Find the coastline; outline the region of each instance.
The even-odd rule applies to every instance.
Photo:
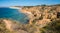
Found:
[[[16,7],[10,7],[8,8],[16,9],[20,9],[22,8]]]

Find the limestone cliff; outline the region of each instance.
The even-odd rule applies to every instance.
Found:
[[[50,6],[27,6],[21,7],[23,8],[19,10],[22,10],[20,11],[24,13],[30,18],[29,23],[29,24],[33,24],[34,23],[38,25],[45,25],[56,19],[59,19],[57,18],[58,16],[57,17],[58,11],[60,14],[60,5],[52,5]]]

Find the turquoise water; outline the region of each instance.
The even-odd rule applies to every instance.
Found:
[[[28,21],[28,17],[24,14],[20,12],[16,9],[6,8],[0,8],[0,18],[5,18],[12,19],[18,21],[20,21],[22,23],[27,23]]]

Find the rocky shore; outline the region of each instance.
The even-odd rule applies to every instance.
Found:
[[[9,19],[0,19],[0,33],[60,33],[60,5],[51,5],[51,6],[43,5],[43,6],[23,6],[23,7],[20,7],[18,6],[17,8],[20,8],[18,10],[23,13],[26,14],[29,17],[29,23],[28,24],[22,24],[16,21],[14,21]],[[11,8],[16,8],[16,6]],[[21,8],[21,9],[20,9]]]
[[[28,14],[26,15],[30,18],[29,23],[30,24],[34,23],[35,21],[35,24],[42,24],[49,23],[49,22],[54,20],[57,19],[58,15],[57,17],[58,11],[60,14],[60,6],[58,5],[54,5],[50,6],[28,6],[22,7],[21,11],[26,14]]]
[[[44,26],[49,23],[57,19],[60,19],[58,17],[60,17],[60,14],[58,15],[58,13],[60,13],[60,5],[42,5],[40,6],[40,5],[39,6],[22,6],[22,7],[20,6],[20,7],[19,6],[16,6],[12,8],[20,8],[20,9],[18,9],[21,12],[27,15],[29,17],[29,24],[36,24],[36,25],[41,25],[41,26]],[[57,15],[58,15],[58,16]]]

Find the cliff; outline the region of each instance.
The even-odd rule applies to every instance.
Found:
[[[60,5],[54,5],[46,6],[48,5],[44,5],[42,6],[25,6],[21,8],[23,9],[20,9],[22,13],[24,13],[30,18],[29,23],[29,24],[33,24],[34,23],[40,25],[45,25],[56,19],[60,19],[56,17],[59,17],[57,16],[59,11],[60,14]],[[59,16],[60,16],[60,15],[59,14]]]

